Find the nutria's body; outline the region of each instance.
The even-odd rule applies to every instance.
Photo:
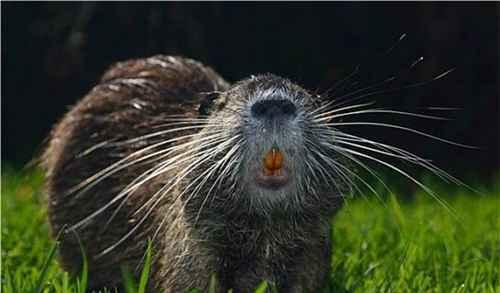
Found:
[[[272,75],[253,77],[231,86],[212,70],[195,61],[176,57],[157,56],[117,64],[108,71],[97,86],[67,114],[52,132],[48,147],[44,154],[44,165],[47,171],[50,221],[54,236],[63,228],[72,228],[62,235],[61,262],[65,269],[76,273],[81,267],[80,239],[89,262],[90,285],[96,288],[118,286],[122,280],[120,267],[126,264],[133,269],[140,266],[148,241],[152,239],[154,257],[150,287],[176,293],[192,288],[206,289],[211,277],[215,273],[220,291],[232,288],[236,292],[247,292],[264,280],[274,283],[281,292],[316,291],[328,276],[330,260],[330,219],[341,204],[339,186],[330,170],[323,168],[316,175],[315,166],[323,164],[320,158],[308,152],[310,147],[321,146],[321,139],[307,115],[317,105],[306,91],[288,81]],[[285,158],[279,176],[260,174],[262,158],[267,150],[279,148]],[[149,169],[177,155],[177,159],[165,164],[166,168],[127,193],[121,192],[135,179]],[[186,127],[181,131],[149,135],[170,128],[163,126],[174,115],[180,115],[184,120],[176,120],[177,127],[189,126],[188,122],[208,121],[207,127]],[[219,146],[210,150],[209,160],[200,161],[208,147],[202,147],[207,141]],[[175,145],[182,147],[157,160],[159,151]],[[117,162],[114,172],[98,173]],[[159,194],[164,195],[157,201],[147,201]],[[205,139],[216,133],[217,142]],[[176,136],[191,135],[185,139],[175,141]],[[262,101],[276,101],[252,107]],[[320,150],[324,156],[332,156],[329,152]],[[219,167],[215,167],[215,162],[224,162]],[[127,195],[113,201],[120,194]],[[208,120],[202,120],[208,114]]]

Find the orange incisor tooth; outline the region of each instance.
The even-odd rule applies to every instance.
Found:
[[[266,175],[270,175],[281,169],[283,164],[283,155],[281,151],[277,148],[273,147],[266,155],[264,159],[264,164]]]

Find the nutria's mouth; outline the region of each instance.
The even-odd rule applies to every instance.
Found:
[[[258,185],[265,188],[274,189],[278,189],[284,186],[288,183],[289,179],[289,174],[288,169],[287,171],[285,167],[278,172],[269,175],[265,170],[261,170],[257,172],[256,181]]]
[[[273,147],[268,151],[263,160],[262,168],[257,171],[256,182],[261,186],[265,188],[274,189],[278,189],[285,185],[289,180],[289,171],[284,165],[284,154],[277,147]]]

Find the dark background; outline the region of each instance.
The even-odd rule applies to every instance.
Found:
[[[369,96],[367,99],[393,108],[415,112],[443,115],[454,119],[447,122],[399,118],[396,122],[458,142],[479,146],[481,150],[469,150],[398,132],[359,127],[355,132],[408,148],[434,160],[452,174],[492,179],[499,171],[499,96],[498,67],[499,63],[498,4],[494,3],[270,3],[149,3],[4,3],[2,10],[2,161],[11,164],[25,164],[38,152],[51,127],[71,105],[91,89],[105,69],[115,61],[158,54],[178,54],[197,59],[213,67],[231,82],[257,73],[270,72],[292,79],[310,90],[322,92],[334,85],[360,65],[359,73],[337,87],[333,95],[340,96],[385,79],[393,75],[397,77],[394,81],[357,94],[402,88],[406,85],[427,81],[449,69],[456,69],[444,78],[418,87]],[[427,111],[426,106],[459,107],[460,111]],[[421,55],[425,60],[411,69],[407,68]],[[392,117],[377,117],[378,121],[395,122]],[[396,42],[404,32],[406,37]]]

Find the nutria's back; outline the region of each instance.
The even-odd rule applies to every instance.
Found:
[[[90,284],[93,288],[119,286],[121,279],[121,266],[126,265],[133,270],[140,266],[148,241],[152,240],[154,257],[150,287],[176,293],[193,287],[206,288],[211,276],[215,273],[221,290],[249,291],[264,279],[274,283],[283,291],[316,290],[329,272],[329,220],[340,205],[340,180],[328,166],[335,157],[329,149],[324,147],[322,128],[313,115],[317,102],[303,89],[284,79],[271,75],[253,77],[231,86],[212,70],[195,61],[178,57],[156,56],[119,63],[110,69],[95,88],[73,108],[53,129],[48,146],[43,157],[46,170],[50,221],[53,235],[64,229],[61,240],[61,263],[65,269],[76,273],[81,267],[80,240],[89,262]]]
[[[103,77],[100,83],[82,100],[76,105],[52,131],[49,145],[44,155],[44,164],[47,170],[47,186],[50,197],[49,212],[53,235],[57,234],[63,227],[70,227],[104,206],[123,188],[145,170],[151,163],[134,164],[119,172],[108,177],[86,193],[68,192],[84,180],[123,158],[146,146],[159,141],[159,137],[146,138],[121,145],[113,145],[113,143],[130,140],[151,133],[153,126],[166,123],[160,119],[164,116],[176,114],[188,117],[197,117],[200,103],[207,96],[200,94],[227,89],[228,84],[210,69],[192,60],[172,57],[156,56],[146,59],[134,60],[115,64]],[[93,258],[110,246],[114,244],[134,226],[134,217],[130,213],[135,211],[129,207],[138,207],[147,199],[143,195],[155,190],[154,186],[144,186],[130,197],[105,230],[105,224],[117,207],[118,202],[76,231],[86,250],[91,271],[91,286],[111,285],[121,278],[119,263],[130,262],[130,266],[134,267],[143,254],[155,223],[149,223],[143,226],[148,228],[133,234],[124,245],[100,258]],[[61,250],[61,264],[74,273],[80,269],[81,252],[77,240],[70,233],[63,236]],[[161,139],[167,139],[168,135],[162,135]]]

